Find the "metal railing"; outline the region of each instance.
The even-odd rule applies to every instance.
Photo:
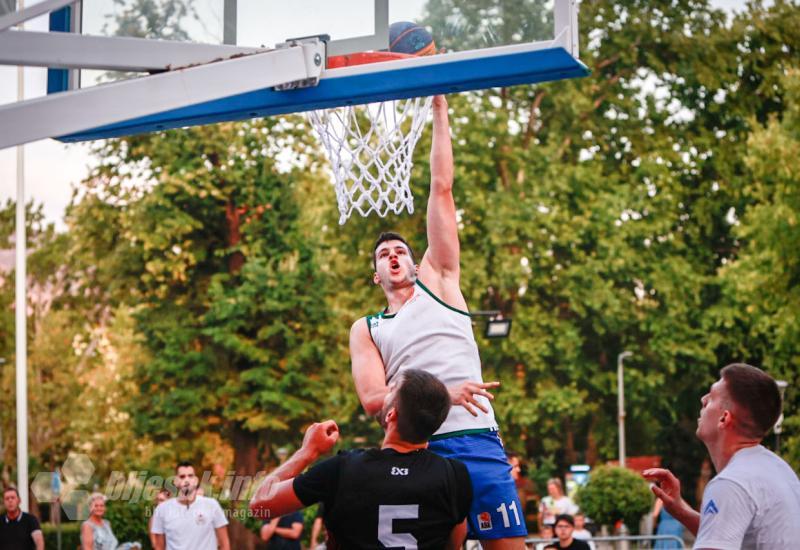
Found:
[[[682,549],[686,549],[683,539],[675,535],[626,535],[624,536],[599,536],[588,539],[581,539],[587,542],[593,542],[599,549],[601,543],[620,543],[614,547],[621,549],[640,548],[653,548],[655,541],[670,541],[678,544],[678,548]],[[558,539],[527,538],[524,543],[530,548],[535,548],[537,544],[544,543],[548,544],[553,543],[557,544]],[[636,543],[633,547],[630,543]]]

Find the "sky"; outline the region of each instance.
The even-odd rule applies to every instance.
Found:
[[[24,146],[25,201],[33,200],[42,204],[46,219],[56,224],[59,229],[64,229],[63,216],[74,187],[85,178],[96,161],[90,152],[90,144],[66,144],[48,138]],[[16,196],[17,148],[0,150],[0,202]],[[0,66],[0,105],[17,101],[17,67]],[[46,70],[41,68],[25,68],[24,73],[25,98],[29,99],[45,95],[46,85]],[[241,34],[259,26],[245,28],[244,22],[263,21],[263,16],[258,12],[261,6],[266,5],[263,0],[240,0],[239,17]],[[390,21],[410,20],[425,0],[390,0]],[[744,0],[711,0],[711,5],[731,11],[741,11],[745,4]],[[47,31],[47,17],[40,17],[26,23],[26,30]],[[294,0],[292,7],[294,11],[303,4],[310,4],[313,0]],[[314,16],[320,21],[329,20],[331,16],[323,13],[318,13]],[[269,46],[270,38],[259,36],[250,40],[261,40]],[[285,5],[283,0],[269,0],[276,6]],[[197,5],[209,4],[214,0],[198,0]],[[92,24],[99,27],[103,22],[96,18]],[[26,7],[37,2],[25,1]],[[312,34],[319,31],[314,28],[313,32],[299,34]],[[288,33],[286,37],[299,35]],[[204,31],[214,33],[214,29]]]

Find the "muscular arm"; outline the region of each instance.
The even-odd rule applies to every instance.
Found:
[[[385,380],[385,372],[382,358],[370,335],[366,320],[362,317],[351,326],[350,337],[351,371],[359,399],[367,415],[374,416],[381,411],[385,397],[389,391]]]
[[[153,537],[152,542],[153,542],[154,550],[165,550],[165,534],[160,534],[155,533],[151,536]]]
[[[339,436],[338,428],[332,420],[313,424],[307,431],[301,448],[262,482],[250,502],[250,509],[260,518],[275,518],[299,510],[304,507],[294,491],[293,484],[294,478],[302,472],[320,456],[328,452],[335,444]]]
[[[466,538],[467,530],[466,519],[452,529],[446,548],[448,550],[457,550],[461,548]]]
[[[420,279],[430,286],[450,305],[466,309],[466,303],[459,289],[460,267],[460,250],[454,198],[452,193],[453,185],[453,158],[448,117],[448,107],[444,96],[435,96],[433,103],[433,137],[431,151],[431,184],[427,210],[427,230],[428,248],[420,265]]]

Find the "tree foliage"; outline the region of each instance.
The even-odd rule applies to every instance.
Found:
[[[594,470],[588,483],[579,490],[576,497],[577,502],[581,509],[599,525],[613,526],[617,521],[622,520],[629,528],[638,529],[639,519],[650,510],[653,498],[647,483],[640,475],[625,468],[610,466],[603,466]]]
[[[456,165],[456,192],[462,255],[462,285],[471,309],[498,309],[515,321],[509,340],[479,340],[486,379],[501,379],[495,406],[506,445],[529,456],[542,478],[575,462],[599,464],[616,456],[616,359],[624,349],[634,353],[625,363],[628,454],[660,454],[690,488],[705,450],[694,434],[700,398],[727,362],[748,361],[787,381],[785,454],[796,468],[800,465],[798,350],[798,199],[800,10],[795,2],[749,3],[746,12],[730,18],[701,0],[645,2],[596,0],[581,3],[581,57],[593,72],[589,78],[449,96]],[[371,244],[380,230],[394,229],[406,235],[420,254],[426,243],[423,209],[428,194],[430,132],[418,143],[411,183],[419,213],[390,219],[353,219],[340,228],[326,163],[301,116],[223,124],[114,140],[97,145],[100,165],[76,191],[62,236],[47,228],[34,206],[29,208],[30,285],[54,285],[53,302],[30,315],[31,376],[41,390],[32,401],[32,424],[50,430],[33,449],[41,465],[56,461],[72,446],[109,459],[108,466],[129,464],[168,470],[178,456],[245,471],[273,462],[276,447],[297,445],[304,424],[328,416],[340,422],[344,445],[377,444],[381,429],[363,415],[349,375],[347,329],[356,318],[384,307],[384,296],[371,282]],[[425,19],[440,46],[454,50],[494,43],[544,38],[553,23],[546,16],[508,17],[506,13],[543,13],[540,0],[429,0]],[[6,275],[0,290],[4,396],[12,394],[13,290]],[[123,22],[150,37],[161,22],[178,32],[187,6],[140,19],[127,10]],[[5,465],[13,454],[11,400],[0,407]],[[0,212],[0,237],[8,248],[13,208],[9,203]]]

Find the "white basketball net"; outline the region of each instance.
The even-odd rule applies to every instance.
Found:
[[[308,118],[320,137],[332,165],[335,187],[340,215],[339,224],[344,224],[355,210],[365,217],[374,211],[383,218],[390,212],[398,214],[404,209],[413,214],[413,199],[409,186],[413,152],[429,113],[432,98],[428,97],[343,107],[309,112]]]

